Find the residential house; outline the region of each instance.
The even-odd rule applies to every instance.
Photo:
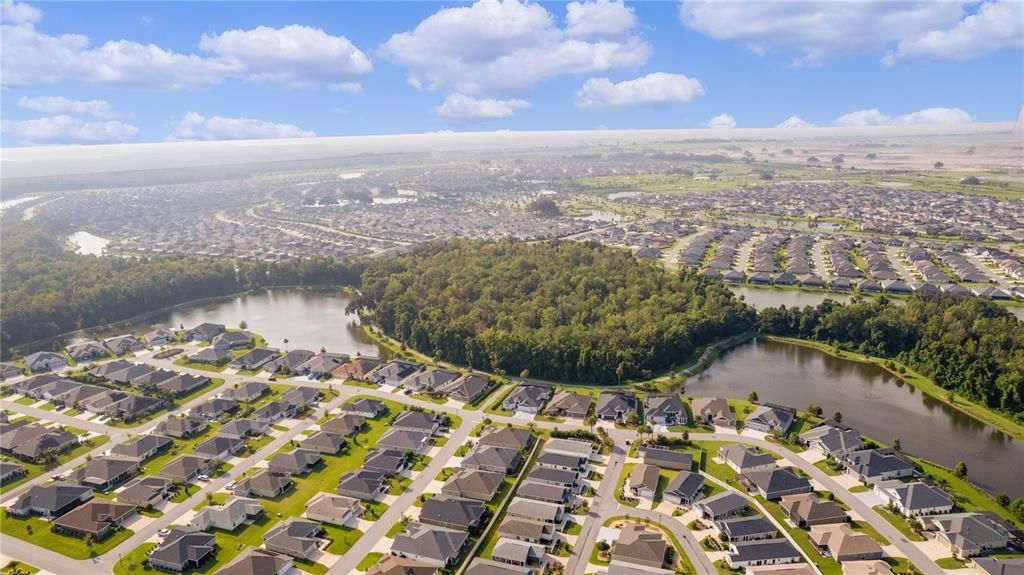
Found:
[[[1000,559],[992,557],[975,557],[974,562],[975,566],[981,570],[986,575],[1024,575],[1024,558],[1004,559]]]
[[[165,380],[156,383],[154,387],[159,391],[163,391],[177,397],[187,394],[195,390],[203,387],[211,383],[210,378],[203,376],[198,376],[190,374],[175,374],[174,376]]]
[[[231,420],[220,427],[218,434],[227,437],[243,439],[265,435],[269,429],[269,423],[265,421],[259,421],[247,418],[240,418]]]
[[[324,352],[315,355],[299,365],[293,372],[315,379],[322,379],[330,376],[334,370],[348,362],[348,356],[335,353],[328,353]]]
[[[390,550],[392,555],[413,560],[440,568],[444,568],[455,564],[468,542],[469,534],[463,531],[448,529],[416,522],[411,522],[406,525],[404,532],[396,536]]]
[[[506,510],[506,515],[512,517],[517,517],[527,520],[550,524],[560,528],[564,524],[566,517],[564,507],[561,505],[526,499],[521,497],[514,497]]]
[[[103,539],[122,527],[125,521],[135,513],[136,506],[112,501],[93,499],[75,508],[52,521],[51,525],[53,530],[67,535],[84,538],[91,536],[98,541]]]
[[[623,420],[631,413],[637,412],[637,403],[635,394],[629,393],[606,392],[599,395],[595,412],[597,418],[606,421],[614,421]]]
[[[321,430],[313,433],[300,441],[299,445],[301,448],[320,452],[326,454],[338,454],[347,444],[345,438],[340,435],[327,432]]]
[[[821,554],[828,555],[839,562],[883,559],[883,551],[879,544],[869,535],[855,531],[846,523],[815,525],[810,528],[810,538]]]
[[[639,454],[645,464],[656,466],[663,469],[682,470],[690,471],[692,467],[693,457],[691,453],[675,451],[651,446],[646,446],[639,449]]]
[[[190,416],[172,417],[168,418],[156,428],[157,433],[181,439],[189,439],[200,435],[206,431],[210,423],[205,418]]]
[[[12,515],[22,517],[30,515],[37,515],[47,519],[51,519],[65,514],[74,508],[92,499],[94,493],[90,487],[69,483],[57,482],[49,484],[32,486],[19,497],[15,501],[8,509]]]
[[[295,417],[297,410],[295,405],[282,401],[272,401],[258,408],[251,413],[249,417],[256,421],[271,425],[283,419],[289,419]]]
[[[367,470],[359,470],[346,473],[339,478],[337,494],[356,498],[365,501],[372,501],[384,495],[388,487],[387,479],[385,475],[381,473]]]
[[[805,527],[848,522],[849,518],[842,507],[834,501],[823,499],[812,493],[800,493],[802,494],[786,495],[781,498],[780,507],[790,521],[798,527]]]
[[[348,379],[362,381],[366,380],[369,373],[381,366],[381,362],[375,358],[358,357],[353,359],[348,363],[339,366],[332,371],[332,376],[336,378],[348,380]]]
[[[767,433],[775,432],[780,435],[785,435],[795,419],[796,413],[792,408],[767,404],[763,404],[756,407],[747,417],[744,423],[744,428]]]
[[[992,549],[1006,547],[1010,539],[1008,533],[1000,526],[992,521],[984,515],[979,513],[954,513],[938,516],[927,516],[921,518],[921,522],[925,529],[934,533],[937,540],[947,545],[954,555],[963,558],[973,557]]]
[[[212,347],[222,349],[232,350],[241,349],[252,346],[254,339],[252,333],[244,331],[229,331],[216,335],[211,341]]]
[[[193,452],[197,455],[219,460],[226,461],[236,456],[245,448],[245,441],[237,438],[220,435],[217,435],[197,445],[193,448]]]
[[[545,386],[526,384],[520,384],[511,391],[502,401],[502,409],[509,411],[530,414],[536,414],[540,412],[544,405],[552,396],[553,392],[552,388]]]
[[[547,453],[555,453],[576,456],[583,458],[590,459],[596,452],[594,444],[589,441],[556,438],[552,438],[545,443],[544,450]]]
[[[142,395],[128,394],[127,396],[109,405],[103,409],[103,414],[111,418],[126,422],[131,422],[163,408],[167,404],[164,399]]]
[[[378,563],[367,571],[366,575],[436,575],[438,568],[432,565],[428,565],[392,555],[385,555]]]
[[[403,429],[397,429],[393,427],[377,440],[377,447],[381,449],[395,450],[403,452],[411,451],[414,452],[422,452],[429,448],[431,438],[429,434]]]
[[[725,536],[727,541],[749,541],[774,538],[777,534],[776,526],[762,514],[745,517],[737,517],[720,520],[715,523],[716,527]]]
[[[502,521],[498,531],[500,537],[504,538],[508,538],[540,544],[547,546],[552,545],[555,535],[555,528],[550,524],[513,517],[507,517]]]
[[[212,420],[216,420],[235,412],[239,410],[239,403],[232,399],[218,398],[214,397],[195,407],[190,412],[190,414],[198,417],[202,417]]]
[[[266,383],[253,381],[254,382],[245,382],[225,391],[221,395],[226,399],[233,400],[239,402],[252,402],[258,400],[264,393],[268,393],[272,390]]]
[[[825,422],[801,434],[798,439],[810,449],[839,460],[847,453],[862,450],[863,442],[858,431],[848,427],[831,424],[831,422]]]
[[[139,473],[138,462],[130,460],[110,457],[99,457],[87,462],[81,467],[71,472],[68,478],[69,481],[92,488],[99,491],[107,491],[119,485]]]
[[[320,425],[320,429],[323,431],[347,437],[366,428],[367,419],[363,416],[352,413],[342,413],[342,414],[327,421]]]
[[[568,417],[578,419],[584,419],[588,414],[593,401],[591,396],[584,394],[563,390],[557,390],[548,403],[545,410],[546,415],[558,417]]]
[[[439,494],[424,502],[417,519],[423,523],[454,529],[474,531],[480,528],[487,512],[484,503],[476,500],[459,498],[443,494]]]
[[[638,523],[628,523],[620,529],[619,538],[612,543],[611,556],[613,561],[645,566],[659,569],[663,566],[668,545],[661,532]]]
[[[443,494],[457,497],[474,499],[486,502],[491,501],[502,486],[504,474],[485,471],[477,469],[457,468],[445,482],[441,490]]]
[[[391,423],[390,427],[399,430],[408,430],[430,435],[436,434],[442,425],[445,417],[439,414],[421,411],[411,410],[407,410],[402,412],[395,417]]]
[[[200,324],[193,328],[186,331],[183,338],[186,342],[204,341],[208,342],[218,335],[226,331],[226,326],[219,324],[207,323]]]
[[[71,344],[67,346],[66,350],[69,356],[77,363],[84,363],[109,356],[108,350],[99,342],[94,340],[89,340]]]
[[[302,448],[298,448],[290,452],[277,454],[272,457],[268,464],[269,471],[274,474],[291,476],[304,474],[310,472],[318,464],[322,461],[320,452]]]
[[[438,386],[433,390],[433,394],[465,403],[473,403],[485,396],[492,387],[491,381],[489,377],[483,374],[475,373],[467,373],[453,380]]]
[[[803,559],[800,553],[786,538],[775,538],[762,540],[730,543],[730,551],[726,558],[729,567],[733,569],[741,569],[754,566],[786,564],[791,563],[797,563]]]
[[[440,387],[459,378],[460,374],[454,371],[443,369],[434,369],[416,372],[401,380],[398,384],[405,389],[416,392],[432,393]]]
[[[174,443],[172,438],[166,436],[155,434],[149,434],[138,436],[126,442],[116,445],[107,452],[111,456],[124,458],[140,462],[149,459],[170,448]]]
[[[644,464],[636,464],[630,476],[627,487],[629,492],[633,497],[650,500],[654,500],[657,490],[658,483],[660,476],[660,469],[656,466]]]
[[[234,494],[243,497],[252,497],[275,498],[285,493],[294,483],[289,476],[271,473],[268,469],[263,469],[250,476],[237,481],[231,489]]]
[[[299,349],[288,351],[282,355],[266,363],[264,368],[266,372],[273,374],[280,373],[287,374],[296,373],[299,366],[312,358],[315,354],[308,350]]]
[[[159,475],[181,484],[188,484],[195,483],[199,475],[209,474],[213,460],[208,458],[191,455],[182,455],[167,464],[160,470]]]
[[[760,495],[769,500],[778,499],[784,496],[811,492],[813,488],[807,479],[797,474],[789,467],[776,467],[772,468],[750,471],[744,474],[744,478],[757,489]]]
[[[227,363],[233,357],[230,349],[221,347],[206,347],[193,354],[188,356],[188,361],[192,363],[198,363],[214,365],[222,365]]]
[[[133,480],[117,493],[116,499],[120,502],[133,505],[140,508],[152,508],[161,503],[168,497],[173,489],[173,483],[166,478],[147,476]]]
[[[407,452],[397,450],[377,449],[367,453],[362,469],[378,472],[390,477],[396,476],[406,469],[409,463],[408,459],[406,456]]]
[[[6,484],[10,482],[15,481],[28,474],[23,466],[14,463],[6,462],[0,462],[0,485]]]
[[[388,408],[384,402],[373,399],[363,398],[347,403],[342,406],[342,411],[355,414],[360,415],[369,419],[373,419],[387,412]]]
[[[245,523],[254,521],[261,517],[265,512],[263,507],[257,500],[235,496],[231,496],[221,505],[212,504],[204,507],[193,517],[189,524],[192,529],[205,530],[214,528],[226,531],[232,531]]]
[[[537,481],[554,485],[564,486],[575,490],[579,481],[579,475],[578,473],[548,468],[534,468],[528,473],[527,478],[532,481]]]
[[[8,363],[0,363],[0,380],[5,380],[10,379],[24,375],[22,368],[14,364]]]
[[[693,416],[695,421],[703,425],[715,427],[724,427],[734,429],[736,426],[736,418],[725,398],[695,398],[692,403]]]
[[[735,471],[741,474],[746,474],[753,471],[769,469],[776,466],[774,458],[770,454],[764,453],[760,453],[749,447],[734,444],[721,447],[718,454],[718,458]]]
[[[128,334],[106,338],[103,343],[116,356],[143,351],[146,349],[144,345],[135,335]]]
[[[398,386],[402,380],[413,374],[423,370],[425,366],[415,362],[395,359],[390,361],[385,364],[380,366],[368,373],[366,377],[368,381],[380,385]]]
[[[704,519],[719,520],[740,514],[749,507],[747,499],[733,492],[727,491],[697,502],[695,506],[702,514]]]
[[[843,571],[843,575],[893,575],[890,565],[883,560],[871,560],[867,561],[847,561],[842,564]]]
[[[361,516],[363,512],[363,507],[359,499],[325,493],[319,493],[307,503],[305,514],[308,519],[339,526],[343,526],[350,521]]]
[[[218,571],[216,575],[286,575],[294,569],[293,559],[289,557],[258,548],[250,547],[241,554],[238,559]]]
[[[483,445],[513,449],[526,452],[532,444],[534,439],[531,430],[508,426],[503,427],[491,427],[486,429],[481,436],[478,443]]]
[[[265,548],[270,551],[290,556],[299,559],[310,559],[313,554],[318,551],[325,541],[322,537],[324,530],[318,522],[292,517],[270,529],[263,537]]]
[[[567,505],[572,499],[572,491],[569,487],[552,485],[550,484],[531,481],[525,481],[520,484],[516,491],[516,495],[523,498],[538,501],[563,505]]]
[[[911,476],[915,470],[914,465],[903,456],[891,449],[869,449],[846,453],[842,460],[847,473],[865,484]]]
[[[543,545],[539,545],[507,538],[500,538],[495,545],[491,554],[492,560],[500,563],[522,567],[541,567],[546,561],[546,549]]]
[[[60,371],[69,367],[69,363],[65,355],[44,351],[33,353],[25,357],[25,363],[30,372],[35,373],[54,371]]]
[[[171,343],[177,342],[177,335],[172,330],[165,328],[158,328],[145,334],[144,337],[151,347],[155,347],[167,345]]]
[[[323,393],[319,389],[307,387],[294,387],[281,396],[281,401],[294,406],[297,410],[305,406],[314,406],[323,397]]]
[[[581,473],[585,471],[588,465],[589,460],[578,456],[555,453],[545,451],[536,458],[535,464],[540,467],[556,469]]]
[[[477,444],[464,458],[461,463],[462,467],[502,473],[508,475],[513,475],[519,468],[523,461],[522,456],[518,450]]]
[[[49,453],[61,453],[79,444],[79,437],[60,428],[49,428],[38,423],[21,419],[14,422],[0,423],[0,452],[27,462],[35,462],[40,460]]]
[[[688,419],[686,405],[677,394],[648,394],[644,400],[644,416],[648,422],[658,425],[687,425]]]
[[[150,566],[162,570],[180,573],[189,570],[197,570],[207,561],[214,558],[217,546],[216,538],[210,534],[202,532],[194,532],[181,529],[174,529],[153,549],[148,554],[148,561]]]
[[[680,471],[675,477],[670,480],[663,495],[664,500],[668,501],[677,505],[692,505],[703,495],[704,479],[699,473],[695,473],[688,471]]]
[[[906,483],[896,480],[877,482],[874,487],[874,491],[884,502],[906,517],[915,517],[925,515],[935,515],[952,512],[954,505],[952,498],[944,491],[938,488],[919,481],[911,483]]]

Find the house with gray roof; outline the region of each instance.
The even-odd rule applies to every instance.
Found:
[[[827,421],[799,435],[799,439],[811,450],[839,459],[849,452],[861,450],[863,445],[859,432],[847,426],[831,425]]]
[[[234,494],[243,497],[253,497],[274,498],[280,496],[295,484],[288,475],[275,474],[266,469],[261,469],[251,476],[238,480],[231,489]]]
[[[445,397],[466,403],[472,403],[478,400],[486,394],[493,386],[489,377],[483,374],[475,373],[467,373],[451,381],[442,384],[434,388],[433,393],[438,396]]]
[[[69,363],[65,355],[44,351],[31,354],[25,357],[25,363],[30,372],[36,373],[54,371],[60,371],[69,367]]]
[[[83,363],[109,356],[109,352],[100,342],[93,340],[88,340],[68,345],[66,349],[69,356],[77,363]]]
[[[935,515],[952,512],[954,504],[952,498],[944,491],[934,486],[919,481],[907,483],[897,480],[877,482],[874,487],[874,492],[887,504],[908,518],[925,515]]]
[[[561,505],[537,501],[524,498],[518,496],[513,498],[506,511],[506,515],[512,517],[516,517],[527,520],[550,524],[559,527],[565,522],[566,517],[563,505]]]
[[[444,420],[444,415],[416,410],[406,410],[397,415],[390,424],[393,429],[414,431],[429,435],[437,433]]]
[[[649,394],[644,399],[644,416],[648,422],[658,425],[685,425],[689,421],[685,404],[677,394]]]
[[[1024,558],[1006,559],[1000,559],[992,557],[977,557],[973,560],[976,567],[977,567],[987,575],[1024,575]]]
[[[343,436],[327,432],[318,430],[299,442],[300,447],[326,454],[337,454],[348,444]]]
[[[774,524],[763,515],[758,514],[746,517],[736,517],[720,520],[715,523],[717,529],[727,537],[727,541],[748,541],[774,538],[777,534],[777,530]]]
[[[443,494],[439,494],[424,502],[418,518],[420,522],[437,526],[468,531],[474,531],[480,528],[487,512],[483,502],[471,499],[458,498]]]
[[[548,403],[545,410],[546,415],[558,417],[569,417],[577,419],[584,419],[587,415],[593,402],[592,396],[565,390],[557,390]]]
[[[251,332],[244,331],[227,331],[216,336],[210,341],[213,348],[221,348],[230,350],[241,349],[252,346],[254,338]]]
[[[282,401],[274,401],[268,403],[253,411],[249,417],[255,420],[272,424],[283,419],[294,418],[297,412],[296,406],[290,403]]]
[[[398,475],[408,467],[409,462],[405,451],[382,449],[377,449],[367,453],[362,469],[378,472],[390,477]]]
[[[381,558],[379,562],[367,571],[365,575],[436,575],[438,571],[438,567],[403,558],[393,555],[386,555]]]
[[[341,411],[361,415],[369,419],[374,419],[379,416],[385,414],[388,410],[387,406],[384,402],[374,399],[364,398],[360,398],[342,405]]]
[[[232,369],[253,371],[260,370],[269,363],[280,356],[279,350],[268,348],[255,348],[229,362],[228,367]]]
[[[508,426],[502,427],[488,427],[481,436],[478,442],[479,444],[525,451],[533,444],[533,438],[532,430]]]
[[[519,468],[523,461],[522,456],[518,450],[477,444],[464,458],[461,463],[462,467],[502,473],[508,475],[513,475]]]
[[[334,370],[348,363],[348,356],[341,354],[324,352],[315,355],[298,366],[294,371],[299,374],[307,376],[314,379],[322,379],[331,375]]]
[[[226,331],[225,325],[204,322],[186,331],[183,336],[183,340],[187,342],[200,341],[210,341],[218,335]]]
[[[265,371],[272,374],[279,373],[295,373],[298,367],[310,359],[315,355],[313,351],[299,349],[288,351],[283,355],[266,363],[264,367]]]
[[[360,517],[363,512],[363,507],[359,499],[320,492],[306,504],[305,516],[309,519],[339,526],[343,526],[351,520]]]
[[[122,355],[142,351],[146,349],[142,342],[134,335],[129,334],[106,338],[103,343],[106,347],[112,351],[114,355]]]
[[[663,494],[663,498],[668,501],[677,505],[692,505],[703,495],[704,479],[699,473],[695,473],[688,471],[680,471],[675,477],[670,480]]]
[[[14,422],[0,423],[0,452],[28,462],[35,462],[48,451],[52,450],[58,453],[68,450],[79,443],[78,436],[59,428],[49,428],[38,423],[21,419]]]
[[[576,456],[589,459],[597,452],[593,443],[589,441],[559,438],[552,438],[545,443],[544,450],[547,453],[555,453]]]
[[[221,365],[226,363],[233,357],[230,349],[226,348],[208,347],[201,349],[195,353],[188,356],[188,361],[192,363],[200,363],[214,365]]]
[[[551,387],[528,384],[518,384],[502,401],[502,409],[509,411],[530,414],[536,414],[540,412],[546,403],[553,395],[553,390]]]
[[[730,543],[730,551],[726,558],[728,565],[733,569],[740,569],[750,566],[773,565],[795,563],[803,560],[800,553],[785,537],[761,540]]]
[[[760,495],[769,500],[779,499],[783,496],[811,492],[813,488],[807,479],[797,474],[789,467],[773,467],[775,468],[764,469],[746,472],[743,478],[757,489]]]
[[[323,431],[336,434],[347,437],[366,428],[367,419],[364,416],[353,413],[344,413],[325,422],[320,425],[320,429]]]
[[[367,380],[378,385],[384,385],[397,386],[406,378],[422,370],[426,367],[416,362],[394,359],[374,369],[367,374]]]
[[[69,481],[101,491],[106,491],[124,482],[139,473],[138,462],[136,461],[111,457],[99,457],[87,462],[81,467],[71,472],[68,477]]]
[[[267,384],[262,382],[253,381],[251,382],[244,382],[223,392],[221,395],[225,398],[234,400],[240,402],[250,402],[255,401],[261,397],[264,393],[268,393],[272,390]]]
[[[397,429],[392,427],[379,438],[377,442],[377,447],[383,449],[394,450],[404,452],[408,451],[417,452],[422,452],[429,448],[431,437],[429,434],[405,429]]]
[[[721,447],[718,454],[718,458],[720,459],[736,472],[742,474],[753,471],[768,469],[775,467],[775,459],[769,454],[765,453],[761,453],[751,448],[745,446],[733,444]]]
[[[189,416],[175,417],[171,416],[164,421],[156,428],[158,433],[181,439],[186,439],[198,436],[205,432],[210,423],[204,418]]]
[[[164,399],[142,395],[128,394],[127,396],[103,409],[103,413],[109,417],[120,420],[124,422],[130,422],[163,408],[167,404]]]
[[[214,558],[217,546],[216,539],[213,535],[202,532],[194,532],[181,529],[173,529],[148,555],[149,564],[158,569],[180,573],[185,571],[198,569],[206,562]]]
[[[318,522],[292,517],[274,527],[265,534],[263,538],[265,548],[270,551],[290,556],[299,559],[309,559],[326,541],[321,537],[325,531]]]
[[[268,422],[245,418],[234,419],[222,425],[218,431],[218,435],[235,438],[244,439],[252,437],[257,437],[266,434],[270,426]]]
[[[442,386],[459,378],[460,374],[452,370],[440,369],[434,369],[432,370],[426,370],[414,373],[401,380],[399,384],[405,389],[417,392],[424,392],[428,393],[433,392]]]
[[[550,524],[514,517],[506,517],[499,527],[499,535],[504,538],[508,538],[540,544],[547,546],[551,545],[554,539],[555,533],[555,527]]]
[[[586,470],[590,459],[584,457],[548,452],[546,450],[538,456],[535,462],[537,466],[581,473]]]
[[[646,446],[639,449],[639,454],[644,463],[656,466],[663,469],[682,470],[690,471],[692,467],[693,457],[691,453],[670,450],[653,446]]]
[[[788,495],[781,498],[780,505],[781,509],[793,524],[799,527],[847,522],[849,518],[843,508],[833,501],[823,499],[812,493],[801,493],[803,494]]]
[[[153,347],[163,346],[177,341],[177,336],[174,331],[166,328],[158,328],[149,332],[144,335],[145,340]]]
[[[596,418],[606,421],[612,421],[623,420],[631,413],[636,412],[637,408],[637,402],[635,394],[631,393],[609,392],[604,392],[599,395],[595,412]]]
[[[170,437],[156,434],[147,434],[138,436],[123,443],[115,445],[108,453],[111,456],[129,459],[139,462],[149,459],[170,448],[174,443]]]
[[[578,473],[555,469],[538,467],[530,470],[527,476],[529,480],[568,487],[575,490],[580,476]]]
[[[611,556],[613,561],[634,564],[659,569],[663,566],[668,545],[661,532],[638,523],[629,523],[620,529],[619,539],[612,543]]]
[[[166,499],[173,489],[173,483],[166,478],[151,476],[146,476],[135,479],[118,492],[116,497],[117,501],[133,505],[140,508],[152,508]]]
[[[539,570],[535,567],[524,567],[509,564],[495,560],[482,559],[478,557],[473,560],[466,571],[466,575],[536,575]]]
[[[487,502],[494,498],[503,483],[504,474],[460,467],[456,469],[443,485],[441,491],[444,494],[456,497],[469,498]]]
[[[409,522],[406,526],[404,532],[396,536],[390,550],[392,554],[399,557],[412,559],[416,561],[442,568],[454,565],[468,542],[469,534],[463,531],[459,531],[416,522]]]
[[[190,410],[190,414],[212,420],[219,419],[239,410],[239,404],[236,400],[223,398],[217,398],[216,397],[208,400]]]
[[[222,435],[217,435],[197,445],[193,449],[193,453],[202,456],[225,461],[238,455],[245,446],[245,442],[241,439]]]
[[[299,447],[291,452],[275,454],[268,463],[268,469],[271,473],[279,475],[290,475],[288,476],[301,475],[310,472],[318,464],[322,461],[321,452]]]
[[[299,386],[300,387],[294,387],[281,396],[281,401],[291,405],[298,409],[304,406],[310,405],[314,405],[323,397],[323,393],[319,389]]]
[[[491,555],[493,560],[508,565],[523,567],[541,567],[546,561],[546,548],[542,545],[535,544],[508,538],[500,538],[495,545]]]
[[[216,575],[285,575],[294,569],[292,558],[256,547],[249,547],[237,559],[218,571]]]
[[[763,404],[756,407],[747,417],[744,423],[744,428],[767,433],[774,432],[784,436],[796,417],[795,409],[775,405]]]
[[[920,520],[926,531],[933,532],[938,540],[948,546],[950,550],[954,555],[962,558],[973,557],[992,549],[1006,547],[1010,538],[1006,531],[983,514],[977,513],[955,513],[937,516],[924,516]]]
[[[869,449],[849,452],[841,459],[846,468],[846,472],[865,484],[911,476],[915,470],[914,465],[902,455],[891,449]]]
[[[199,475],[208,474],[210,470],[213,460],[208,458],[185,454],[187,455],[182,455],[168,463],[160,470],[159,475],[181,484],[187,484],[194,483]]]
[[[386,493],[388,485],[386,476],[381,473],[362,469],[357,471],[347,472],[339,478],[337,494],[356,498],[365,501],[372,501]]]
[[[46,485],[36,485],[31,487],[16,500],[7,510],[13,515],[21,517],[32,515],[37,515],[49,519],[61,516],[76,507],[90,500],[94,496],[91,487],[71,483],[57,482]]]
[[[0,380],[5,380],[10,379],[24,375],[22,368],[14,364],[5,362],[0,364]]]
[[[566,487],[531,481],[525,481],[520,484],[516,491],[517,496],[532,500],[565,505],[569,503],[572,498],[572,490]]]
[[[19,479],[27,474],[27,472],[23,466],[14,463],[6,462],[0,462],[0,486]]]
[[[644,464],[636,464],[632,471],[627,484],[628,493],[633,497],[650,500],[654,500],[660,476],[660,469],[656,466]]]
[[[723,519],[740,514],[749,507],[749,503],[747,499],[742,496],[730,491],[726,491],[705,499],[699,501],[694,505],[702,514],[705,519],[718,520]]]
[[[199,530],[205,530],[215,528],[227,531],[232,531],[245,523],[255,521],[265,514],[263,506],[256,500],[232,495],[221,505],[212,504],[204,507],[195,515],[189,523],[189,527]]]

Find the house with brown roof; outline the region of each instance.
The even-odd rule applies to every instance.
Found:
[[[611,555],[613,560],[656,568],[661,568],[665,561],[665,556],[668,546],[661,532],[636,523],[629,523],[620,529],[619,538],[612,544]]]
[[[82,538],[91,536],[97,540],[101,540],[122,527],[125,521],[135,513],[136,506],[128,504],[104,500],[94,499],[61,516],[52,522],[53,529],[61,533]]]
[[[813,493],[802,493],[800,494],[788,495],[781,497],[780,506],[787,517],[795,525],[800,527],[848,522],[849,518],[842,507],[833,501],[822,499]]]
[[[819,525],[812,526],[810,530],[810,539],[823,555],[829,555],[838,562],[882,559],[883,551],[879,544],[869,535],[855,531],[846,523]]]

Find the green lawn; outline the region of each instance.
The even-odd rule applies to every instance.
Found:
[[[143,565],[147,558],[147,553],[152,549],[156,547],[156,543],[144,543],[119,560],[115,565],[113,569],[114,575],[137,575],[141,573],[160,573],[156,569]]]
[[[440,405],[444,405],[447,403],[447,399],[445,398],[436,397],[420,393],[412,393],[409,397],[423,401],[431,402]]]
[[[189,362],[187,358],[181,358],[174,361],[173,364],[179,366],[192,369],[217,373],[223,372],[226,368],[226,364],[219,365],[215,365],[204,363]]]
[[[579,535],[582,530],[582,525],[574,522],[568,522],[564,530],[566,535]]]
[[[373,389],[377,389],[381,386],[368,382],[352,379],[348,379],[343,382],[343,385],[361,388]]]
[[[834,469],[831,463],[827,459],[823,459],[817,462],[813,465],[825,473],[830,476],[836,476],[840,475],[841,471]]]
[[[357,564],[356,568],[358,571],[365,572],[378,563],[383,556],[383,554],[379,552],[370,552]]]
[[[435,480],[440,481],[445,481],[454,473],[455,469],[450,467],[444,467],[438,474],[435,478]]]
[[[610,561],[602,560],[599,556],[599,552],[596,545],[592,549],[589,561],[589,563],[595,564],[601,566],[608,566],[610,563]],[[608,542],[610,546],[612,542]]]
[[[330,553],[339,555],[343,555],[359,540],[363,533],[357,529],[346,527],[342,527],[326,524],[321,524],[326,532],[325,538],[332,540],[325,550]]]
[[[392,527],[386,532],[386,537],[390,538],[394,538],[398,535],[403,532],[406,524],[405,520],[401,520],[392,525]]]
[[[891,523],[895,527],[899,530],[901,534],[909,540],[918,542],[925,541],[925,538],[911,529],[907,520],[901,515],[896,514],[881,506],[875,506],[873,509],[881,516]]]
[[[624,499],[622,494],[624,489],[625,484],[635,467],[635,463],[629,463],[624,465],[615,487],[615,497],[617,501],[622,504],[631,507],[637,507],[639,503],[635,501]]]
[[[14,404],[15,403],[21,405],[27,406],[31,406],[35,404],[38,400],[34,399],[30,397],[25,396],[15,400]]]
[[[40,406],[39,408],[46,411],[52,411],[57,407],[51,402],[47,402]]]
[[[926,475],[932,476],[937,481],[946,481],[951,489],[950,494],[953,498],[955,503],[966,511],[992,511],[1020,528],[1024,529],[1024,522],[1015,516],[1007,509],[999,505],[992,496],[968,481],[957,477],[949,470],[919,458],[911,457],[912,460],[921,465]]]
[[[851,521],[850,525],[854,530],[868,535],[882,546],[890,545],[890,541],[882,535],[873,527],[869,524],[865,522]]]
[[[515,388],[515,386],[511,386],[506,392],[500,394],[484,411],[488,413],[510,417],[514,415],[512,412],[502,409],[501,405],[504,400]]]
[[[942,569],[960,569],[965,567],[970,564],[970,560],[964,560],[953,557],[945,557],[935,560],[936,565]]]
[[[70,417],[74,417],[79,415],[82,413],[78,410],[73,408],[67,410],[63,412],[63,414]]]
[[[22,462],[16,462],[26,470],[26,475],[19,479],[0,486],[0,494],[14,488],[26,482],[89,452],[107,443],[110,439],[107,435],[93,437],[81,443],[73,449],[66,452],[58,456],[56,465],[41,465]]]
[[[0,531],[3,535],[17,538],[78,560],[85,559],[105,553],[133,535],[131,530],[123,529],[111,535],[102,541],[94,543],[90,548],[83,539],[59,534],[51,531],[51,523],[34,516],[24,518],[6,517],[0,525]]]
[[[12,560],[0,570],[0,574],[7,575],[17,572],[32,575],[39,572],[40,569],[24,562]]]

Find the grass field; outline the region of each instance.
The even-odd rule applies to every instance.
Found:
[[[71,558],[81,560],[100,555],[112,549],[133,535],[133,531],[126,529],[118,531],[101,541],[88,545],[84,539],[64,535],[51,531],[51,524],[35,516],[20,518],[11,516],[5,518],[0,524],[0,531],[3,535],[21,539],[49,550],[62,554]]]

